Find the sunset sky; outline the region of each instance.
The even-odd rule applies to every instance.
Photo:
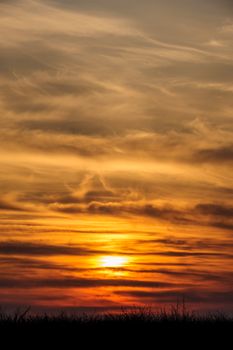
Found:
[[[233,311],[233,43],[233,5],[231,0],[30,0],[0,0],[0,233],[0,305],[6,308],[29,305],[39,310],[56,308],[84,310],[114,310],[132,305],[163,307],[183,298],[195,309]]]

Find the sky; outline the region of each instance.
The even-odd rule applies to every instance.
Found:
[[[0,0],[0,7],[0,226],[0,304],[5,308],[30,305],[35,309],[114,310],[133,305],[160,308],[183,299],[194,309],[233,312],[233,125],[233,3],[226,0],[84,0]]]

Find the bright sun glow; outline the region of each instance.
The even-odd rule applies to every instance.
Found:
[[[119,256],[102,256],[101,259],[100,263],[102,267],[120,267],[126,265],[128,258],[127,257]]]

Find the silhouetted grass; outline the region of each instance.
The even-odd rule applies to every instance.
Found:
[[[194,347],[203,347],[204,345],[208,348],[215,347],[222,349],[228,348],[227,344],[232,343],[233,325],[233,318],[220,313],[204,315],[199,315],[186,309],[185,305],[177,305],[168,309],[164,309],[154,313],[150,308],[137,308],[123,309],[120,313],[90,314],[68,314],[64,312],[54,316],[50,314],[36,315],[31,314],[31,309],[19,310],[13,314],[0,313],[0,345],[7,344],[3,349],[14,348],[15,344],[32,349],[45,347],[71,349],[101,348],[106,347],[110,349],[118,347],[119,348],[160,349],[162,343],[162,347],[179,347],[183,346],[187,349]]]
[[[128,329],[139,330],[146,329],[152,331],[175,328],[173,329],[211,329],[230,328],[233,332],[233,317],[219,313],[200,315],[186,309],[185,305],[177,305],[168,309],[162,309],[158,312],[154,312],[149,308],[140,308],[136,307],[128,309],[124,309],[119,313],[89,314],[69,314],[62,312],[56,315],[43,314],[43,315],[32,315],[30,308],[23,310],[17,310],[14,314],[0,313],[0,333],[7,330],[54,330],[70,330],[78,332],[86,330],[97,329]]]

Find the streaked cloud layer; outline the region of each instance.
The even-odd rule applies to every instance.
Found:
[[[5,0],[0,2],[0,113],[1,117],[0,190],[1,239],[0,244],[0,301],[3,306],[30,303],[36,307],[87,307],[114,308],[122,305],[171,303],[184,296],[199,309],[220,308],[232,310],[232,282],[233,180],[232,176],[233,164],[233,39],[233,9],[231,1],[210,0],[138,1],[89,0],[85,1],[57,1]],[[124,257],[125,263],[120,266],[102,266],[101,260],[112,256]]]

